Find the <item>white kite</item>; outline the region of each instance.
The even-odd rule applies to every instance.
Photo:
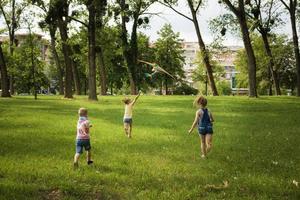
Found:
[[[158,65],[159,64],[147,62],[142,60],[138,60],[138,62],[144,63],[149,65],[152,66],[152,72],[154,73],[150,74],[146,73],[146,76],[152,78],[154,74],[159,73],[164,73],[173,78],[173,79],[177,79],[169,73]]]

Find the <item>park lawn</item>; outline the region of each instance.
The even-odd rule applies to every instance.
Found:
[[[122,97],[101,97],[98,102],[87,101],[85,97],[77,97],[73,100],[67,100],[57,96],[42,96],[36,101],[31,97],[14,97],[10,99],[0,99],[0,199],[157,199],[290,199],[300,199],[300,188],[293,184],[293,180],[300,182],[300,99],[291,97],[261,97],[257,99],[250,99],[246,97],[209,97],[209,107],[215,117],[213,148],[207,159],[200,159],[200,143],[196,129],[192,135],[186,134],[193,121],[195,110],[192,106],[193,96],[141,96],[134,109],[133,139],[129,140],[124,136],[122,124],[123,106],[121,102]],[[74,171],[72,167],[72,161],[75,149],[75,136],[78,107],[87,107],[92,124],[91,137],[94,165],[86,166],[84,155],[81,159],[79,169]],[[208,185],[221,186],[224,180],[230,184],[227,188],[215,189]]]

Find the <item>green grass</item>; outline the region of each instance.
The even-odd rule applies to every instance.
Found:
[[[249,99],[245,97],[209,97],[209,107],[215,116],[213,149],[206,160],[200,159],[200,141],[197,133],[186,135],[194,117],[195,110],[192,106],[193,97],[172,97],[142,96],[135,107],[134,116],[133,138],[129,140],[124,136],[122,124],[123,106],[120,97],[101,97],[99,102],[88,102],[85,97],[78,97],[74,100],[67,100],[54,97],[40,97],[36,102],[30,97],[16,97],[9,99],[0,99],[0,199],[144,199],[252,199],[300,199],[300,186],[296,187],[291,181],[300,181],[300,99],[289,97],[262,97],[258,99]],[[91,131],[94,165],[89,167],[84,163],[85,158],[81,157],[79,170],[73,171],[72,162],[75,149],[75,136],[77,117],[77,111],[80,106],[88,107],[89,117],[93,124]],[[220,185],[226,179],[229,183],[229,187],[224,189],[211,189],[204,187],[208,184]]]

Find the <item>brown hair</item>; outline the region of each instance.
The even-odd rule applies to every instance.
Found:
[[[129,104],[131,101],[131,99],[126,97],[126,99],[125,97],[122,101],[126,104]]]
[[[87,116],[88,112],[86,108],[80,108],[78,112],[78,113],[80,117]]]
[[[200,105],[204,107],[207,105],[207,99],[205,97],[201,96],[199,96],[199,97],[195,99],[194,104],[195,105]]]

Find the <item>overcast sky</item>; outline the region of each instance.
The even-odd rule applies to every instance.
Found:
[[[158,4],[153,4],[155,5],[151,6],[149,12],[156,12],[163,13],[158,16],[153,16],[150,20],[150,27],[146,30],[141,29],[140,31],[145,33],[150,36],[151,41],[155,41],[158,37],[157,33],[162,27],[166,23],[170,23],[172,26],[174,31],[180,33],[181,38],[186,41],[190,41],[194,42],[198,40],[196,34],[193,23],[192,22],[181,16],[176,13],[170,9],[162,5]],[[201,33],[205,43],[211,43],[213,39],[212,34],[208,28],[208,21],[213,18],[217,16],[226,12],[225,8],[218,3],[218,0],[209,0],[206,6],[201,9],[198,16],[200,27]],[[232,36],[226,33],[226,39],[224,42],[225,45],[242,45],[241,39]],[[179,3],[178,9],[190,16],[189,10],[185,0],[179,0],[180,4]],[[291,30],[289,24],[281,28],[278,32],[290,34]]]
[[[154,13],[160,13],[158,17],[155,15],[151,17],[150,22],[150,26],[146,29],[141,28],[138,30],[149,36],[151,41],[155,41],[158,37],[157,32],[162,28],[164,24],[168,23],[172,25],[174,31],[180,33],[180,37],[186,41],[192,42],[196,42],[197,40],[196,34],[193,23],[185,18],[179,15],[172,10],[160,4],[154,3],[147,12]],[[208,44],[212,42],[213,38],[212,34],[208,28],[208,24],[209,20],[217,16],[226,12],[225,8],[218,3],[218,0],[207,0],[206,6],[200,9],[198,17],[201,33],[205,43]],[[224,45],[243,45],[241,39],[231,35],[230,34],[226,34]],[[178,0],[179,2],[177,9],[189,16],[190,16],[189,9],[186,3],[186,0]],[[280,28],[277,32],[291,35],[291,31],[290,24],[288,18],[287,19],[288,23],[284,26]],[[2,17],[1,16],[0,25],[4,26]],[[128,25],[128,29],[130,29],[130,22]],[[40,32],[36,28],[35,31]]]

